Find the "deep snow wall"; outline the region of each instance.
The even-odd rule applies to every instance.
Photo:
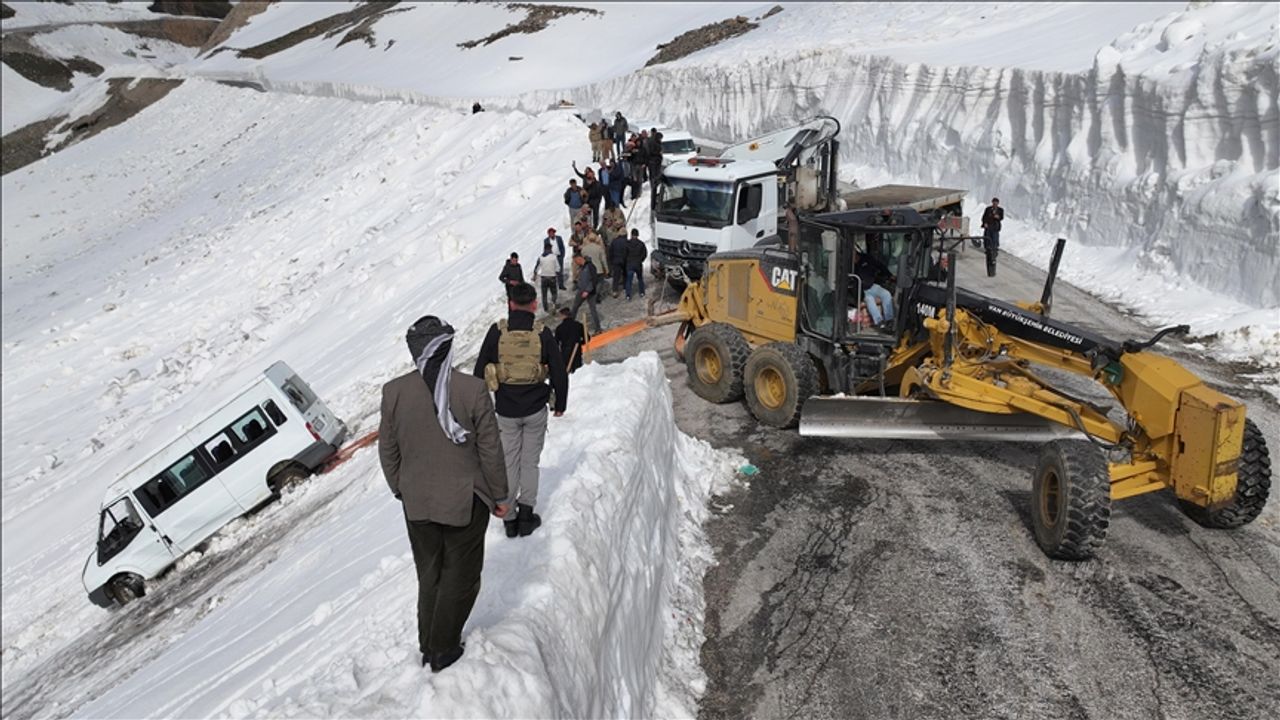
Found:
[[[575,90],[524,95],[517,104],[536,111],[565,95],[582,107],[622,108],[632,117],[654,117],[712,140],[737,141],[819,114],[835,115],[843,124],[841,158],[846,165],[878,167],[897,179],[967,188],[971,192],[967,213],[976,214],[991,196],[999,196],[1010,214],[1085,244],[1138,246],[1144,264],[1173,269],[1206,286],[1259,306],[1280,304],[1280,190],[1280,137],[1278,53],[1273,44],[1266,52],[1244,49],[1203,54],[1199,61],[1163,78],[1127,72],[1114,48],[1102,48],[1089,72],[1067,73],[1008,68],[938,67],[828,48],[727,62],[684,61]]]

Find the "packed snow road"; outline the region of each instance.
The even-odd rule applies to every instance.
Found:
[[[1029,524],[1030,477],[1039,445],[820,440],[758,426],[742,403],[712,406],[687,390],[684,368],[671,351],[672,328],[652,329],[602,353],[600,360],[653,348],[664,355],[680,428],[717,446],[740,448],[760,473],[717,500],[708,528],[718,562],[706,575],[707,621],[702,661],[710,681],[699,712],[703,718],[1063,717],[1082,718],[1265,718],[1280,704],[1280,532],[1275,501],[1253,525],[1234,531],[1210,531],[1184,517],[1166,492],[1116,503],[1106,544],[1095,561],[1074,563],[1047,560],[1034,542]],[[1245,401],[1273,446],[1280,431],[1276,405],[1266,392],[1234,382],[1242,369],[1213,363],[1173,341],[1156,349],[1176,357],[1215,386]],[[1043,273],[1018,259],[1002,255],[998,278],[986,279],[980,253],[968,251],[960,262],[959,282],[964,287],[1009,299],[1038,299]],[[1062,281],[1056,291],[1055,316],[1119,337],[1148,338],[1152,330]]]

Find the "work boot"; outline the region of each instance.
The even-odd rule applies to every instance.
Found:
[[[533,512],[533,508],[529,505],[519,504],[517,521],[519,536],[524,537],[530,535],[541,526],[541,519],[539,515]]]
[[[518,524],[517,519],[504,520],[504,526],[506,537],[511,538],[517,537],[518,533]]]
[[[430,666],[433,673],[438,673],[455,663],[464,653],[465,643],[461,643],[458,647],[450,651],[433,654],[430,659]]]

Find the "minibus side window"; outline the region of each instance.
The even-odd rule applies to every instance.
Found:
[[[277,426],[285,424],[288,418],[280,409],[274,400],[269,400],[262,405],[271,421]]]
[[[152,517],[157,516],[181,498],[208,480],[213,475],[194,453],[190,453],[138,489],[135,494],[143,506]]]
[[[227,430],[223,430],[203,444],[203,448],[212,460],[215,472],[219,471],[232,463],[238,454],[236,449],[232,444],[231,436]]]
[[[99,536],[97,547],[98,565],[102,564],[122,551],[143,528],[143,523],[128,497],[122,497],[101,512]]]
[[[275,428],[264,416],[261,410],[255,408],[234,422],[229,428],[238,442],[240,454],[245,452],[275,434]]]

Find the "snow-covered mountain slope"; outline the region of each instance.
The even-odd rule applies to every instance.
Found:
[[[87,604],[79,570],[93,544],[97,504],[108,482],[226,393],[279,358],[291,363],[358,433],[375,427],[379,384],[410,367],[401,334],[418,315],[436,312],[460,329],[459,356],[474,352],[485,326],[505,310],[497,272],[509,251],[535,256],[548,225],[563,226],[561,192],[569,160],[586,158],[582,124],[565,114],[484,113],[476,116],[413,106],[267,94],[190,80],[130,121],[45,160],[3,176],[3,498],[3,654],[6,706],[45,691],[64,664],[80,673],[56,715],[110,688],[139,667],[128,652],[89,671],[66,658],[119,629],[109,615]],[[386,581],[404,582],[402,529],[382,516],[395,511],[368,450],[337,483],[324,479],[304,508],[284,507],[249,521],[253,553],[239,546],[250,539],[236,533],[214,543],[229,565],[187,564],[155,594],[182,592],[193,623],[214,605],[254,596],[251,589],[290,567],[271,563],[291,542],[287,527],[313,528],[335,554],[350,540],[313,517],[317,502],[357,503],[349,517],[372,517],[384,536],[345,566],[357,581],[392,556]],[[680,525],[700,511],[671,496],[696,490],[661,485],[686,478],[668,449],[673,437],[654,437],[669,472],[659,482],[616,444],[643,433],[608,434],[602,453],[621,465],[603,465],[570,440],[595,433],[592,392],[622,393],[639,413],[670,404],[648,366],[602,376],[594,392],[590,372],[576,381],[584,399],[581,414],[551,430],[559,471],[566,476],[590,468],[582,484],[566,483],[561,513],[586,512],[596,500],[598,475],[613,472],[662,496],[644,522]],[[652,706],[655,694],[654,666],[621,685],[594,675],[576,675],[573,701],[558,691],[546,707],[572,702],[607,713]],[[618,595],[601,579],[589,591],[574,589],[605,622],[629,628],[638,621],[623,605],[650,613],[671,586],[653,586],[644,598]],[[232,614],[227,626],[164,625],[158,641],[143,627],[143,646],[189,652],[179,639],[234,636],[242,616]],[[181,713],[217,713],[230,696],[256,702],[258,685],[237,676]],[[128,694],[112,696],[102,713],[179,712],[156,696],[149,711]],[[618,572],[679,573],[678,564],[703,562],[691,548],[676,562],[668,552],[651,557],[659,566],[619,567]],[[653,642],[607,632],[572,650],[623,657],[616,642]],[[636,536],[610,512],[608,523],[582,517],[583,533],[619,533],[617,543]],[[250,643],[217,656],[227,673],[264,648]],[[324,613],[319,595],[278,614],[292,618]],[[411,593],[393,613],[397,628],[411,620]],[[610,536],[597,538],[598,553],[623,552]],[[300,698],[294,710],[272,705],[272,712],[315,713]],[[651,617],[651,632],[661,633],[667,618]],[[283,547],[261,541],[257,533],[280,537]],[[353,497],[342,494],[344,482],[363,488]],[[542,644],[542,629],[518,642]],[[635,691],[628,698],[607,695],[622,686]],[[646,414],[636,424],[664,425]],[[699,482],[716,474],[702,467]]]
[[[523,17],[523,10],[491,5],[409,5],[376,21],[374,47],[320,36],[263,59],[239,58],[227,50],[187,66],[181,72],[228,73],[262,78],[276,88],[366,98],[395,97],[462,107],[478,96],[489,106],[539,111],[559,100],[682,126],[711,141],[735,141],[817,114],[833,114],[844,124],[843,155],[849,179],[931,183],[968,188],[974,215],[991,196],[1000,196],[1011,217],[1098,251],[1107,264],[1122,256],[1132,276],[1158,277],[1241,312],[1193,323],[1193,333],[1218,334],[1246,355],[1275,364],[1280,307],[1280,21],[1267,3],[924,3],[918,4],[788,3],[767,18],[764,5],[661,6],[622,4],[599,6],[603,14],[562,16],[533,34],[514,34],[471,50],[456,45]],[[760,27],[672,63],[641,68],[657,45],[699,24],[737,13]],[[222,46],[242,48],[289,32],[322,14],[318,10],[273,5]],[[1149,287],[1113,287],[1096,274],[1092,289],[1148,313],[1154,321],[1169,314]],[[577,49],[594,37],[610,38],[604,61]]]

